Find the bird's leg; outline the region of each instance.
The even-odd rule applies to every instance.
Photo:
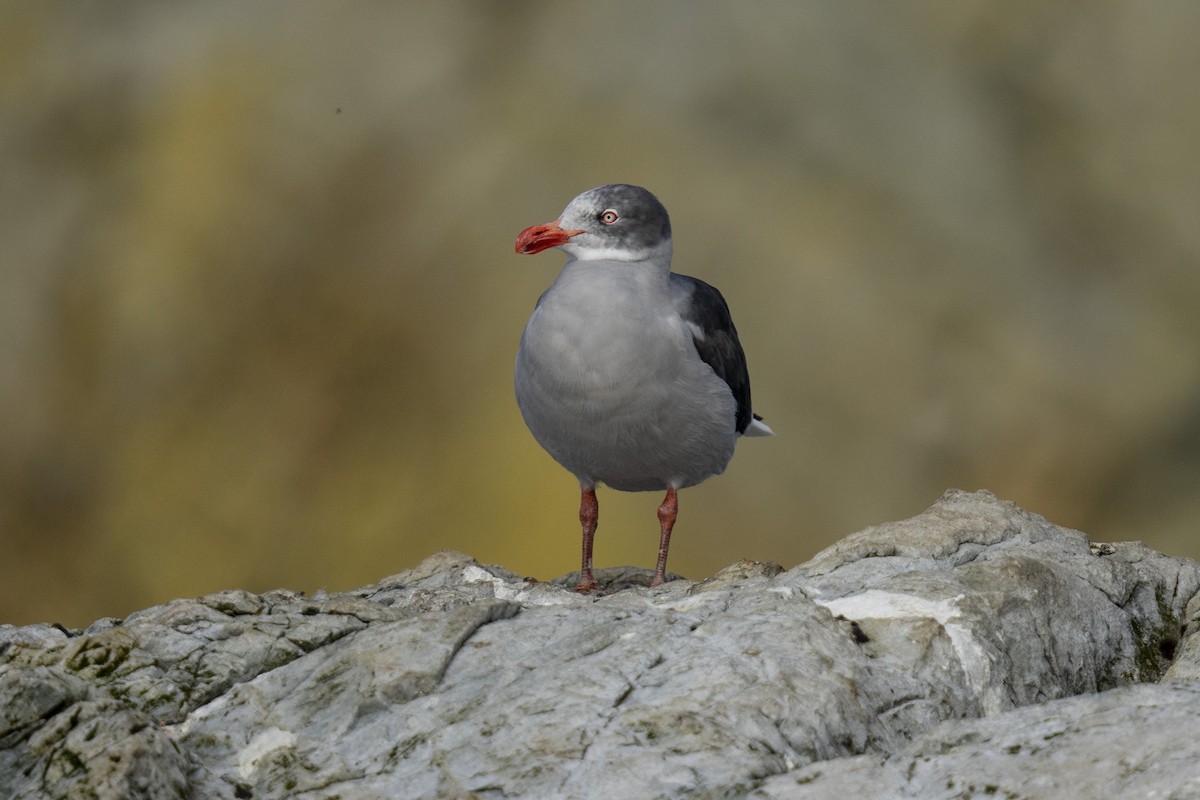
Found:
[[[671,534],[676,520],[678,507],[677,492],[674,487],[668,487],[665,499],[658,509],[658,516],[660,523],[660,543],[655,574],[650,584],[651,587],[661,586],[665,581],[665,575],[668,552]]]
[[[596,591],[596,584],[592,572],[593,550],[593,541],[598,522],[598,503],[594,487],[581,487],[581,499],[579,517],[582,529],[582,563],[579,583],[574,590],[580,593],[590,593]]]

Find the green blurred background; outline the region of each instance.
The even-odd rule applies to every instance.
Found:
[[[670,567],[699,578],[743,557],[794,565],[851,530],[920,512],[947,487],[984,488],[1101,540],[1141,539],[1169,553],[1200,557],[1200,2],[982,2],[250,3],[3,3],[0,12],[0,622],[59,621],[73,626],[171,598],[229,588],[343,589],[372,582],[447,547],[545,579],[578,567],[577,487],[525,431],[510,390],[513,354],[528,311],[563,261],[558,253],[517,257],[511,247],[520,228],[554,218],[575,193],[603,182],[637,182],[657,193],[673,214],[677,269],[717,284],[729,300],[750,359],[756,405],[778,436],[743,442],[726,475],[684,493]],[[602,491],[597,566],[654,564],[659,496]]]

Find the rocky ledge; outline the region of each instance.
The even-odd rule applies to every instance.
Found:
[[[1192,744],[1200,738],[1200,644],[1196,636],[1200,565],[1130,543],[1098,544],[987,494],[951,491],[918,517],[857,532],[790,571],[767,563],[741,562],[704,581],[677,580],[650,590],[643,570],[599,571],[608,593],[588,598],[570,591],[574,576],[539,584],[457,553],[442,553],[379,584],[339,595],[232,591],[172,602],[76,631],[48,625],[0,626],[0,796],[16,798],[504,798],[929,798],[1188,797],[1200,795]]]

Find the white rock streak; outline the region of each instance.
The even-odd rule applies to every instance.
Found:
[[[967,626],[961,623],[962,617],[958,603],[963,599],[962,595],[936,600],[901,593],[878,590],[868,590],[861,593],[826,601],[815,601],[834,614],[858,621],[866,619],[904,619],[925,618],[932,619],[942,626],[953,647],[964,672],[967,685],[979,695],[988,714],[997,713],[1002,710],[1001,696],[993,689],[989,689],[991,674],[991,661],[986,650]]]

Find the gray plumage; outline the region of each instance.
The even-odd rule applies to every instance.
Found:
[[[739,434],[764,435],[771,431],[752,416],[749,379],[744,356],[726,302],[715,288],[700,280],[670,272],[671,231],[668,213],[651,193],[639,187],[616,183],[590,190],[573,199],[557,222],[527,230],[518,241],[518,251],[533,252],[556,245],[570,256],[556,280],[540,298],[522,336],[515,371],[516,397],[525,421],[538,442],[587,488],[603,483],[619,490],[636,491],[689,487],[725,470]]]
[[[724,299],[716,289],[701,280],[671,273],[672,238],[668,212],[650,192],[639,187],[616,183],[588,190],[572,200],[557,221],[524,229],[516,241],[516,252],[530,254],[558,246],[570,257],[555,281],[542,295],[524,330],[516,361],[515,390],[521,413],[537,441],[579,480],[582,559],[577,592],[597,592],[592,566],[593,542],[598,520],[597,483],[628,491],[667,489],[658,511],[660,542],[652,587],[664,584],[670,539],[678,511],[677,491],[724,471],[739,435],[771,435],[752,411],[749,380],[744,355]]]

